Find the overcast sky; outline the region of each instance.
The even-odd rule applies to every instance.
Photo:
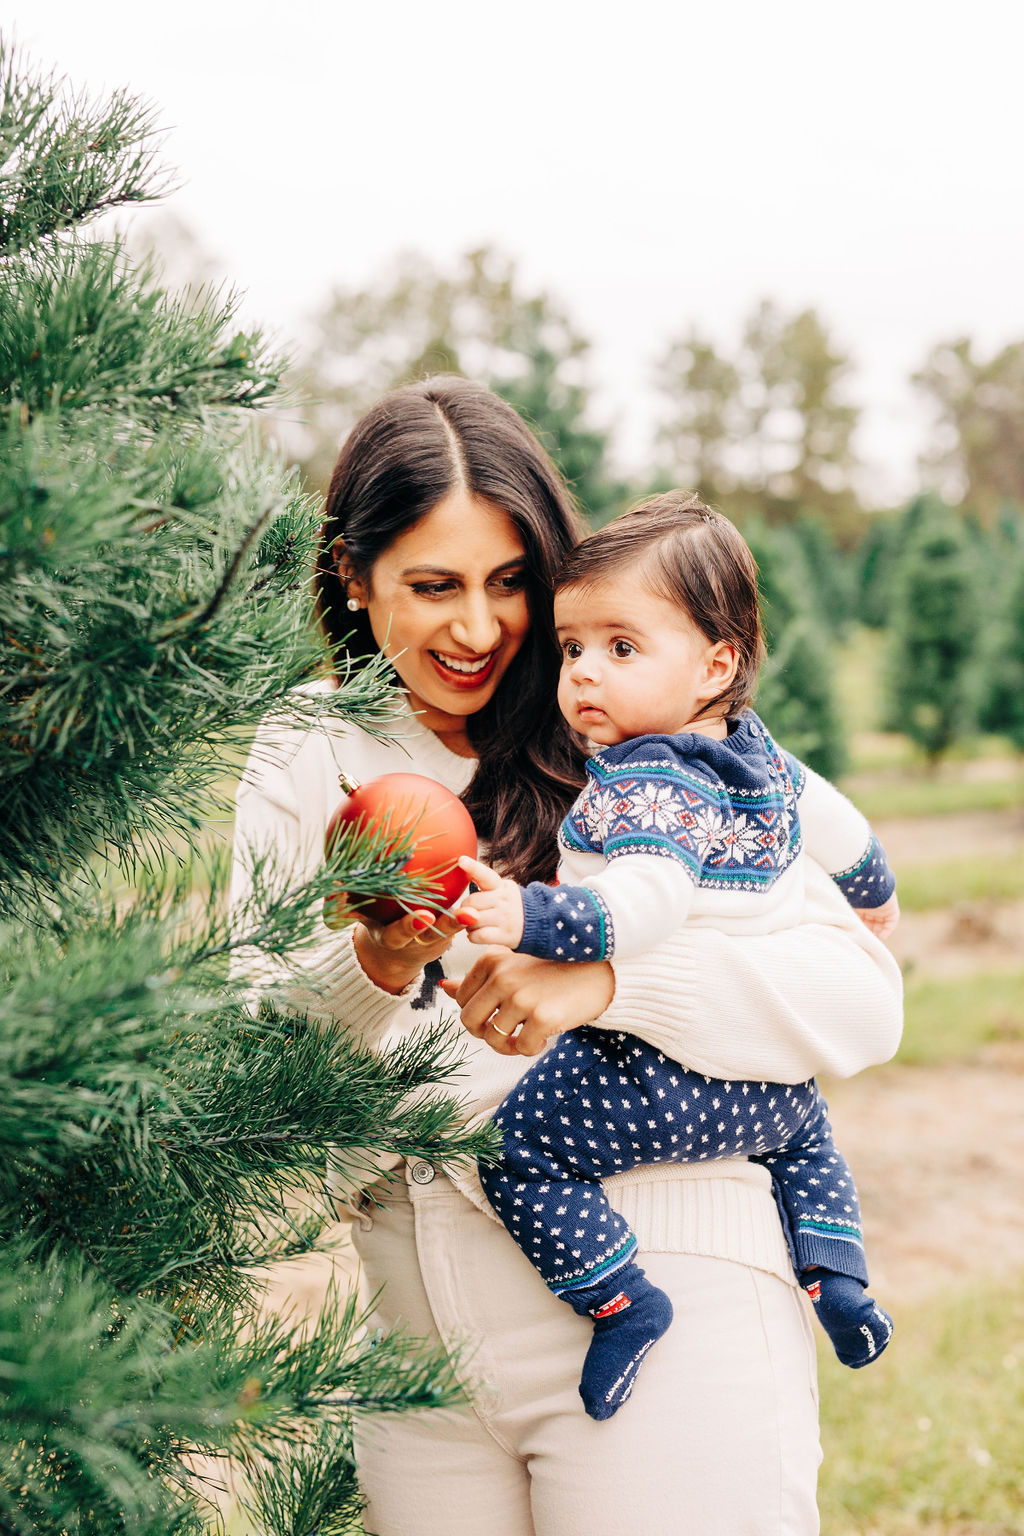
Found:
[[[875,0],[709,3],[583,0],[322,1],[204,0],[147,6],[136,0],[6,0],[2,24],[31,54],[90,90],[129,86],[156,105],[168,130],[164,153],[182,183],[170,204],[248,296],[246,311],[288,339],[334,283],[367,283],[404,247],[444,260],[487,240],[519,259],[525,280],[558,296],[595,345],[591,368],[600,414],[617,425],[627,459],[646,453],[651,359],[693,321],[726,347],[760,296],[818,309],[860,365],[855,391],[867,414],[858,446],[872,466],[872,493],[893,498],[911,488],[924,421],[906,379],[936,339],[970,333],[985,351],[1024,337],[1024,155],[1021,101],[1024,7],[1019,0]]]

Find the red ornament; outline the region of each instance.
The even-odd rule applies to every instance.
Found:
[[[324,923],[333,929],[345,926],[355,912],[383,926],[418,908],[443,911],[465,892],[470,878],[456,865],[459,856],[477,857],[477,834],[469,813],[459,799],[437,781],[412,773],[389,773],[353,787],[334,812],[325,834],[325,854],[329,858],[340,833],[351,826],[390,834],[391,846],[407,837],[413,838],[413,850],[403,867],[406,873],[426,878],[432,896],[408,907],[391,898],[349,898],[339,891],[324,904]]]

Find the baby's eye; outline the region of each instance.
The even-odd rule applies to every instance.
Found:
[[[582,654],[582,647],[580,643],[572,641],[566,641],[563,647],[564,656],[567,661],[576,661]]]
[[[622,639],[618,639],[612,642],[612,651],[614,656],[619,659],[624,659],[635,653],[636,649],[629,641]]]

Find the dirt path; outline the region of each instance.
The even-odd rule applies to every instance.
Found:
[[[897,875],[902,867],[915,866],[974,856],[1002,860],[1024,854],[1024,809],[971,811],[932,817],[908,817],[879,821],[874,828]]]
[[[950,978],[961,977],[977,971],[1009,971],[1024,968],[1024,901],[996,902],[979,900],[961,902],[956,907],[902,914],[898,928],[889,943],[907,978],[921,975]]]
[[[836,1136],[855,1172],[861,1195],[872,1280],[888,1297],[911,1297],[968,1279],[973,1273],[995,1275],[1024,1270],[1024,1047],[993,1047],[978,1064],[930,1068],[893,1065],[826,1089]]]

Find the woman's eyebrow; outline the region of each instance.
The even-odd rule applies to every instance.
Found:
[[[401,578],[417,575],[425,575],[442,576],[454,579],[462,579],[465,573],[447,568],[434,565],[424,564],[405,568],[400,573]],[[523,568],[526,563],[526,556],[521,556],[512,559],[494,568],[488,575],[492,576],[502,571]]]

